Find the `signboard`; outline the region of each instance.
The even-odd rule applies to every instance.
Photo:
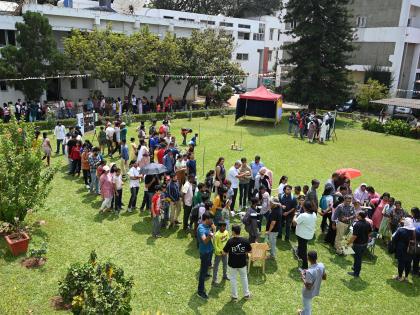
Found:
[[[97,116],[95,112],[92,112],[88,113],[84,113],[84,132],[86,132],[91,131],[95,129],[95,123],[97,120]]]

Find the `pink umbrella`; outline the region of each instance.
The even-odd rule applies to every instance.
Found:
[[[345,168],[341,169],[335,170],[337,171],[335,172],[341,175],[344,175],[346,178],[351,179],[361,176],[362,174],[360,170],[351,168]]]

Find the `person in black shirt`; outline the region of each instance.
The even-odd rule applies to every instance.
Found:
[[[363,254],[367,247],[369,236],[372,231],[371,225],[365,220],[366,216],[367,216],[366,212],[360,212],[357,216],[358,221],[354,224],[353,229],[353,234],[348,242],[348,246],[353,245],[352,247],[354,252],[354,259],[353,272],[349,272],[348,274],[355,277],[359,277],[361,269],[362,262],[362,258]]]
[[[228,241],[223,249],[223,254],[228,255],[229,277],[231,285],[231,295],[233,300],[238,300],[237,279],[237,274],[239,273],[241,280],[244,296],[247,300],[251,297],[251,293],[249,292],[248,283],[246,261],[247,255],[252,249],[249,241],[244,238],[240,237],[241,229],[240,225],[232,225],[232,238]]]
[[[281,220],[281,213],[282,211],[280,202],[278,198],[272,197],[270,201],[271,210],[268,217],[266,228],[266,232],[268,239],[270,247],[270,258],[275,260],[276,256],[276,244],[278,233],[279,227]]]

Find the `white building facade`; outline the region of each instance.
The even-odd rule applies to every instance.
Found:
[[[208,28],[225,31],[235,39],[232,60],[240,64],[243,70],[251,75],[243,81],[244,88],[251,89],[258,87],[262,80],[256,75],[275,71],[277,53],[280,46],[281,23],[278,18],[269,16],[256,19],[242,19],[220,16],[214,16],[173,11],[143,8],[135,11],[134,14],[127,14],[87,9],[97,6],[98,2],[85,0],[78,2],[73,0],[73,8],[31,3],[23,6],[23,12],[31,11],[39,12],[48,18],[60,50],[64,49],[63,41],[70,33],[72,29],[79,29],[89,31],[95,28],[105,28],[108,24],[112,24],[112,31],[130,34],[139,30],[142,26],[147,25],[152,32],[163,38],[167,32],[171,32],[178,37],[187,37],[195,30],[202,30]],[[54,100],[60,97],[74,100],[87,98],[92,90],[98,90],[108,97],[122,97],[129,92],[124,86],[114,86],[91,78],[56,79],[42,99]],[[6,34],[6,40],[0,42],[0,46],[8,44],[7,35],[14,33],[16,22],[22,22],[22,16],[3,15],[0,19],[0,33]],[[7,86],[2,82],[0,92],[0,101],[14,101],[18,98],[23,98],[21,92]],[[164,96],[171,94],[180,100],[186,83],[173,81],[169,84],[165,91]],[[157,97],[162,82],[155,87],[146,92],[136,88],[133,93],[137,96]],[[195,98],[196,91],[192,90],[188,96],[189,101]]]

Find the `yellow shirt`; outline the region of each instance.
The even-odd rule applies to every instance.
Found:
[[[214,247],[215,255],[219,256],[222,255],[223,249],[229,239],[229,234],[227,230],[226,230],[223,232],[220,231],[220,230],[215,233],[215,234],[213,242],[214,242]]]
[[[222,203],[219,195],[218,195],[214,198],[213,202],[213,206],[210,210],[211,214],[214,216],[216,213],[217,208],[222,208]]]

